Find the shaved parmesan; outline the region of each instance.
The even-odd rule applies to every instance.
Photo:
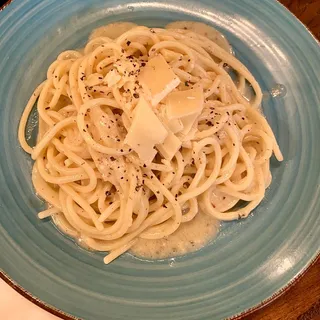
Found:
[[[108,87],[111,87],[118,83],[121,79],[121,75],[119,73],[116,69],[113,69],[108,72],[103,81],[103,82],[107,83]]]
[[[140,99],[136,107],[135,115],[130,128],[124,142],[132,148],[139,156],[140,160],[146,164],[150,164],[154,158],[157,152],[154,148],[156,144],[162,144],[168,135],[168,132],[156,115],[153,111],[151,107],[144,98],[140,98]]]
[[[157,145],[157,149],[158,149],[160,153],[166,160],[171,161],[171,160],[178,151],[180,148],[182,143],[174,134],[170,132],[165,140],[161,145]]]
[[[204,98],[203,91],[202,87],[196,87],[189,90],[172,92],[168,96],[166,100],[166,105],[167,105],[166,109],[168,118],[170,120],[185,117],[196,114],[200,114],[203,108],[204,102]]]
[[[181,132],[177,134],[177,137],[183,142],[189,141],[193,140],[197,131],[197,129],[194,125],[189,131],[190,132],[184,133]]]
[[[152,106],[155,106],[162,100],[174,89],[180,84],[180,80],[172,70],[162,55],[157,55],[149,60],[146,65],[142,70],[140,74],[138,79],[143,88],[147,93],[150,97],[151,102]]]
[[[187,135],[190,131],[195,123],[196,119],[197,119],[199,114],[194,114],[180,119],[183,125],[183,129],[180,133],[183,135]]]
[[[183,130],[183,124],[181,120],[179,119],[173,119],[169,121],[168,119],[167,123],[168,127],[172,133],[177,133]]]

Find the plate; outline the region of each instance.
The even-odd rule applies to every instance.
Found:
[[[1,151],[0,166],[0,232],[2,277],[8,279],[27,295],[39,299],[38,303],[61,315],[97,320],[102,319],[220,319],[235,316],[269,301],[296,279],[319,254],[320,217],[319,213],[320,129],[319,109],[320,105],[320,54],[319,45],[307,30],[280,4],[272,0],[223,0],[182,1],[64,0],[15,0],[0,13],[0,147]],[[263,202],[248,219],[224,224],[218,238],[200,251],[178,258],[159,261],[144,261],[126,254],[107,267],[102,260],[103,254],[86,251],[58,231],[49,220],[39,221],[36,214],[45,204],[37,198],[31,184],[31,160],[20,148],[17,141],[17,126],[26,101],[36,85],[44,79],[46,70],[58,53],[69,48],[82,48],[92,28],[116,21],[132,21],[150,26],[163,26],[169,22],[182,19],[202,21],[216,27],[226,35],[233,47],[236,55],[252,72],[264,91],[263,110],[275,133],[285,158],[283,164],[272,160],[273,181]],[[29,130],[37,119],[32,118]]]

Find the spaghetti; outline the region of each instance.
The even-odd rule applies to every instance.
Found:
[[[110,252],[103,261],[107,264],[131,248],[140,239],[154,240],[170,236],[183,224],[192,221],[201,211],[219,220],[233,220],[246,217],[262,200],[271,180],[269,162],[273,153],[280,162],[283,158],[271,128],[259,110],[262,98],[261,89],[251,73],[224,47],[209,39],[208,34],[193,33],[188,24],[179,30],[173,25],[166,29],[144,27],[128,23],[115,38],[103,31],[93,33],[83,51],[70,50],[61,53],[48,69],[46,80],[35,89],[22,115],[19,128],[19,140],[22,147],[33,159],[32,181],[37,193],[51,206],[38,214],[41,219],[51,216],[64,232],[73,237],[80,238],[91,249]],[[180,99],[172,110],[181,112],[181,118],[172,118],[173,122],[167,121],[165,113],[170,103],[175,103],[174,96],[185,92],[195,92],[201,101],[195,108],[199,111],[187,115],[178,109]],[[37,144],[33,147],[29,146],[24,135],[29,115],[36,102],[39,116],[39,128]],[[161,79],[154,78],[149,84],[142,81],[153,75],[151,66],[159,76],[165,69],[155,70],[156,63],[168,65],[167,73]],[[170,135],[178,144],[178,148],[171,156],[164,152],[164,142]],[[171,88],[168,83],[160,95],[151,95],[161,81],[168,78],[169,72],[174,75]],[[148,152],[143,153],[139,141],[141,131],[146,140],[155,142]],[[152,119],[161,129],[147,134],[148,119]],[[250,101],[243,96],[248,83],[256,94]],[[142,127],[138,125],[138,115],[146,115],[148,111],[152,113]],[[247,204],[241,207],[237,205],[243,201]],[[237,79],[233,80],[231,73],[236,74]],[[142,110],[142,104],[150,108]]]

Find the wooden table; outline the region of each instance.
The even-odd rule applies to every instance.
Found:
[[[296,320],[294,319],[303,320],[320,320],[320,257],[317,262],[307,270],[306,274],[301,277],[287,292],[268,305],[250,315],[243,318],[243,320]]]
[[[291,320],[295,319],[302,320],[320,320],[320,257],[317,262],[312,266],[307,271],[287,292],[268,305],[250,315],[242,318],[248,320]],[[301,20],[320,41],[320,0],[279,0],[283,4]],[[264,0],[256,0],[260,2]],[[320,244],[320,236],[319,238],[319,246]]]
[[[303,22],[316,37],[320,40],[320,0],[278,0],[283,4]]]

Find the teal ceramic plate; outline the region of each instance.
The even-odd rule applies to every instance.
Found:
[[[274,0],[209,0],[195,1],[175,0],[163,1],[83,0],[15,0],[0,12],[0,222],[0,266],[4,275],[52,310],[61,310],[67,314],[89,320],[110,319],[221,319],[242,313],[270,300],[301,274],[319,253],[320,218],[319,214],[320,128],[319,110],[320,104],[320,54],[319,45],[306,29],[283,7]],[[200,20],[216,27],[225,34],[234,48],[236,56],[247,65],[259,82],[264,92],[263,109],[277,137],[285,158],[283,163],[272,162],[273,181],[263,202],[248,219],[239,222],[225,223],[217,239],[198,252],[174,259],[159,261],[140,261],[127,253],[109,266],[103,265],[102,254],[89,252],[80,248],[70,239],[59,233],[50,221],[39,221],[36,214],[44,205],[34,194],[30,179],[31,161],[17,144],[17,125],[26,101],[36,85],[44,79],[47,68],[60,51],[70,48],[80,48],[85,42],[91,30],[101,25],[120,20],[137,22],[151,26],[162,26],[171,21],[183,19]]]

